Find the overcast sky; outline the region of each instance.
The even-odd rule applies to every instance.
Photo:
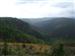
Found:
[[[6,16],[11,17],[25,18],[36,18],[49,17],[74,17],[75,13],[75,0],[0,0],[0,17],[8,17]]]

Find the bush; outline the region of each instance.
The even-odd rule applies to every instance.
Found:
[[[56,48],[54,48],[51,56],[64,56],[65,54],[64,48],[63,44],[58,44],[60,45]]]

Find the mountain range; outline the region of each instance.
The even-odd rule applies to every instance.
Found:
[[[42,32],[40,33],[44,36],[44,40],[45,39],[49,42],[50,41],[63,40],[65,42],[75,42],[75,19],[74,18],[70,18],[61,17],[57,18],[49,18],[51,19],[47,18],[49,19],[45,18],[44,17],[45,20],[42,19],[42,21],[39,21],[34,24],[34,22],[32,22],[30,23],[34,26],[38,28],[36,29],[40,32]],[[34,21],[34,19],[32,20]],[[27,22],[29,22],[28,20]],[[40,20],[40,19],[39,18],[39,20]]]
[[[45,43],[49,44],[55,42],[60,41],[58,40],[70,43],[75,42],[75,19],[73,18],[67,18],[63,17],[57,18],[49,18],[35,19],[21,19],[9,17],[0,17],[0,41],[16,42],[20,42],[33,43],[43,43],[41,44]]]

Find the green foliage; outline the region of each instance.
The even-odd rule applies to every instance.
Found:
[[[8,46],[6,42],[4,42],[4,46],[2,50],[2,54],[4,54],[4,56],[8,55]]]
[[[65,52],[63,44],[58,44],[60,45],[56,48],[54,48],[51,56],[64,56],[65,54]]]
[[[43,48],[45,45],[42,46],[42,47],[39,45],[38,44],[34,44],[34,45],[33,44],[31,45],[31,44],[24,44],[24,43],[22,43],[23,44],[23,46],[22,45],[18,45],[18,46],[16,45],[16,47],[13,45],[14,43],[11,44],[11,46],[9,45],[9,43],[4,43],[2,46],[2,47],[0,46],[0,56],[2,55],[5,55],[5,56],[7,55],[8,56],[10,55],[10,56],[74,56],[74,53],[75,53],[75,48],[73,48],[71,47],[71,48],[66,48],[63,46],[63,44],[60,44],[58,46],[54,46],[53,49],[51,50],[51,47],[49,46],[48,49],[45,49],[45,48],[43,49]],[[39,47],[42,49],[39,49]],[[38,45],[37,47],[36,45]],[[18,43],[17,44],[18,44]],[[25,45],[25,46],[24,45]]]
[[[16,18],[10,18],[10,17],[2,17],[2,18],[0,18],[0,25],[1,27],[0,27],[0,39],[1,39],[1,41],[4,41],[4,39],[7,39],[8,40],[8,42],[28,42],[28,43],[44,43],[44,41],[38,38],[37,38],[37,36],[34,35],[38,35],[36,31],[34,32],[34,30],[31,29],[30,25],[28,23],[24,22]],[[34,34],[35,33],[35,34]]]

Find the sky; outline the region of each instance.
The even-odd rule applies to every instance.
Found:
[[[11,17],[24,18],[37,18],[50,17],[75,17],[74,14],[75,16],[75,0],[0,0],[0,17]]]

